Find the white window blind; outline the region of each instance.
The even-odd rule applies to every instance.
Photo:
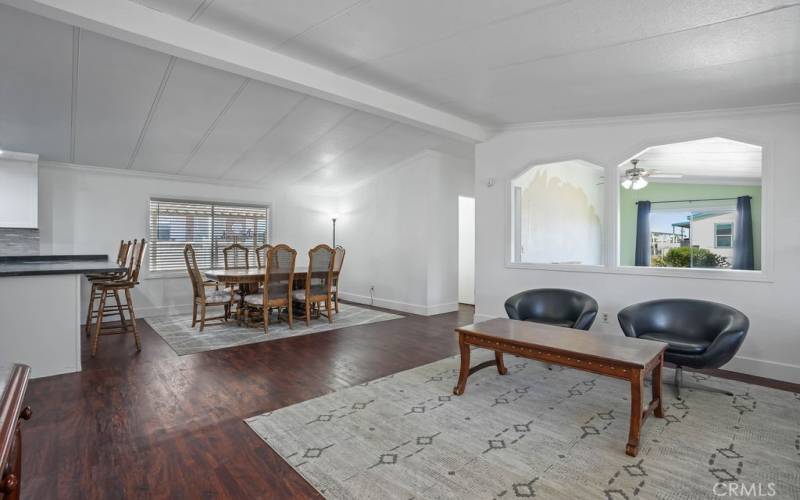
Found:
[[[270,208],[266,206],[238,205],[227,203],[199,202],[159,199],[150,199],[150,218],[149,271],[163,271],[186,270],[183,254],[184,247],[188,242],[194,246],[198,265],[202,269],[224,267],[223,256],[223,248],[236,242],[251,249],[251,258],[255,259],[254,248],[269,241],[270,219]],[[250,265],[256,265],[254,260]]]

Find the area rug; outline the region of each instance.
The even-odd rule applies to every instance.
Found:
[[[629,417],[629,386],[626,382],[571,369],[557,368],[551,371],[538,362],[507,356],[508,376],[500,376],[492,367],[470,376],[464,396],[451,394],[457,378],[458,358],[450,358],[248,419],[246,423],[326,498],[338,499],[497,499],[520,498],[567,499],[705,499],[744,488],[777,498],[800,498],[800,395],[686,372],[685,381],[729,389],[735,397],[686,389],[683,401],[675,399],[672,387],[664,386],[666,419],[648,418],[643,427],[641,450],[637,458],[625,456]],[[486,350],[475,350],[473,364],[492,358]]]
[[[184,355],[213,350],[328,331],[335,329],[402,318],[403,316],[376,310],[340,303],[340,312],[333,317],[333,323],[328,323],[325,318],[312,320],[308,328],[303,320],[295,320],[291,330],[286,322],[270,322],[269,333],[265,335],[262,326],[245,327],[237,325],[236,321],[221,322],[217,321],[208,323],[203,332],[199,332],[199,326],[191,327],[191,315],[181,315],[146,318],[146,322],[163,338],[178,355]]]

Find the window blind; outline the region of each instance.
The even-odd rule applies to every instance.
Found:
[[[270,219],[270,206],[239,205],[227,203],[199,202],[159,199],[150,199],[150,220],[149,271],[164,271],[185,270],[185,263],[183,253],[184,246],[189,242],[194,247],[198,265],[201,269],[224,267],[223,248],[236,242],[251,249],[251,256],[253,260],[255,248],[269,241]],[[254,261],[249,264],[256,265]]]

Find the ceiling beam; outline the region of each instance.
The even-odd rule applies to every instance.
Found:
[[[478,142],[487,140],[488,132],[482,125],[359,81],[229,36],[127,0],[0,0],[0,2],[26,11],[177,57],[328,100],[453,137]]]

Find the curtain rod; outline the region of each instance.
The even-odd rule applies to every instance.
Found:
[[[709,201],[721,201],[736,200],[741,197],[732,197],[728,198],[701,199],[693,200],[689,199],[685,200],[677,200],[655,201],[651,201],[650,204],[663,203],[677,203],[682,202],[686,203],[690,202]],[[746,195],[745,198],[752,199],[752,196]],[[637,201],[636,204],[638,204],[642,201]]]

